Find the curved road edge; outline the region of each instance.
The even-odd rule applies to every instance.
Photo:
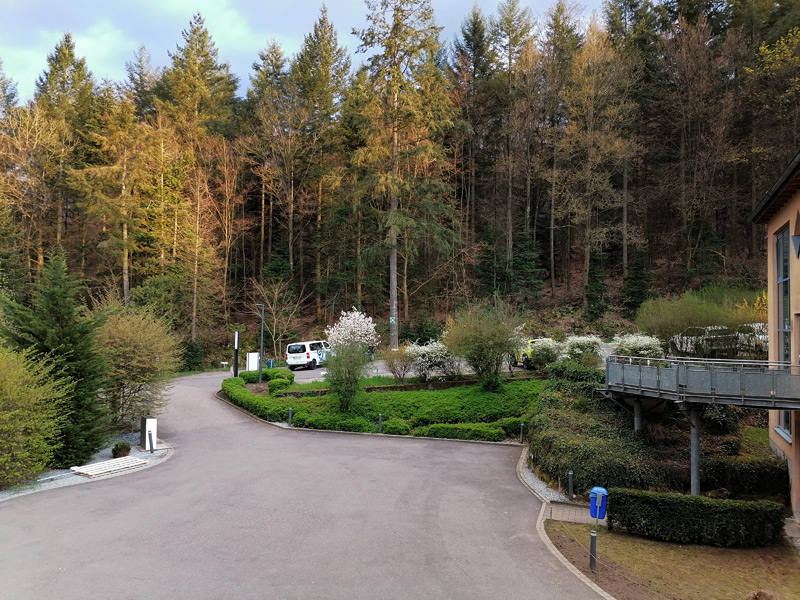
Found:
[[[537,520],[536,529],[539,536],[552,555],[580,580],[601,597],[607,600],[617,600],[583,574],[583,573],[561,554],[549,538],[544,528],[545,516],[549,501],[534,490],[528,483],[522,474],[522,469],[524,469],[528,448],[524,447],[522,452],[518,461],[516,469],[517,476],[520,482],[533,494],[542,502]]]
[[[170,459],[174,453],[174,449],[170,444],[159,438],[155,444],[166,447],[166,453],[156,460],[148,461],[145,465],[141,465],[137,467],[89,478],[75,473],[67,473],[61,477],[69,477],[57,485],[49,486],[44,482],[39,482],[31,488],[7,495],[0,496],[0,503],[9,500],[19,497],[59,488],[91,483],[94,482],[137,473],[157,466]]]

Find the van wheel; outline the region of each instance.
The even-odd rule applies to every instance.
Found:
[[[314,370],[316,369],[317,365],[316,360],[312,360],[310,364],[309,365],[309,369]]]
[[[294,371],[295,369],[295,367],[290,365],[289,367],[288,365],[288,369],[291,371]]]

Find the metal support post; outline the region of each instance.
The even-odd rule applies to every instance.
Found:
[[[591,572],[595,572],[597,568],[597,531],[593,529],[590,533],[590,549],[589,564]]]
[[[258,366],[259,372],[258,381],[259,385],[262,381],[262,374],[263,352],[264,328],[264,311],[265,305],[262,303],[257,303],[256,306],[260,306],[261,310],[260,341],[258,362],[259,368]]]
[[[574,475],[571,469],[568,473],[568,497],[571,502],[574,498]]]
[[[233,371],[233,377],[238,377],[239,359],[239,331],[235,331],[234,342],[234,348]]]
[[[288,426],[291,427],[292,425],[292,421],[293,411],[292,407],[289,407],[288,420]]]
[[[382,415],[380,412],[378,416],[379,417],[378,421],[379,427],[379,433],[382,433]]]
[[[700,496],[700,411],[694,408],[689,410],[691,445],[691,496]]]
[[[633,404],[634,412],[634,431],[638,433],[642,431],[643,426],[642,415],[642,402],[640,399],[636,399]]]

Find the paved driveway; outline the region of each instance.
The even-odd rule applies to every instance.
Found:
[[[0,503],[0,599],[239,599],[381,599],[473,599],[522,598],[551,600],[599,598],[549,554],[534,530],[540,502],[515,478],[519,449],[512,447],[282,430],[257,422],[211,397],[223,375],[215,374],[179,378],[168,412],[159,420],[159,435],[175,447],[173,458],[153,468],[111,479],[23,496]]]

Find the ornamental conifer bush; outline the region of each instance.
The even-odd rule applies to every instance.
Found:
[[[61,444],[56,450],[52,462],[54,466],[65,467],[83,464],[104,445],[108,437],[109,416],[100,396],[101,390],[106,383],[107,365],[97,351],[95,338],[101,319],[81,316],[85,308],[77,301],[82,285],[68,273],[65,254],[60,247],[55,247],[35,286],[30,306],[18,304],[0,294],[0,336],[14,349],[30,351],[49,358],[71,386],[66,391],[61,408],[60,432]]]

